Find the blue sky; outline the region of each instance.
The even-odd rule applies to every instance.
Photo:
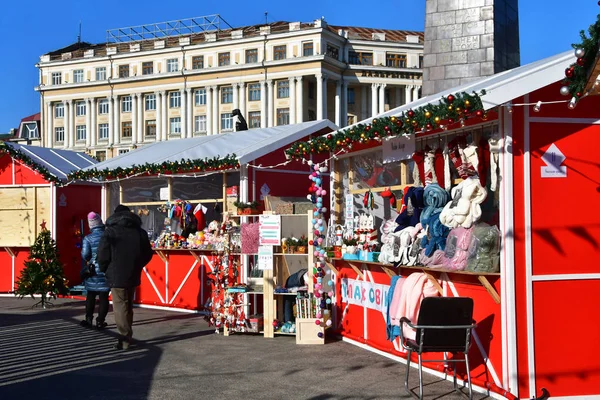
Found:
[[[275,1],[255,0],[204,1],[192,0],[170,1],[166,0],[122,1],[62,0],[58,2],[35,0],[4,1],[0,9],[0,24],[3,36],[0,40],[0,53],[3,59],[0,63],[0,133],[5,133],[12,127],[17,127],[21,118],[39,111],[39,95],[33,89],[38,83],[38,71],[35,67],[40,55],[75,42],[77,38],[79,21],[82,20],[82,39],[89,42],[104,42],[107,29],[213,14],[219,14],[233,26],[249,25],[265,22],[264,12],[268,11],[269,21],[282,20],[307,22],[324,16],[329,24],[412,30],[424,30],[425,0],[389,0],[367,1],[347,0],[343,2],[330,0]],[[519,0],[521,63],[525,64],[570,49],[570,44],[578,41],[580,30],[585,29],[594,22],[600,10],[597,0]]]

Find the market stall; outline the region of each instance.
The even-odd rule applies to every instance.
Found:
[[[600,217],[593,210],[600,206],[600,174],[595,153],[600,145],[600,101],[593,83],[587,92],[569,94],[562,82],[577,59],[571,51],[418,100],[340,131],[291,146],[285,151],[291,159],[302,160],[322,153],[334,158],[331,183],[332,219],[340,233],[333,243],[336,255],[322,263],[335,274],[335,330],[347,341],[405,363],[406,353],[399,344],[397,322],[401,316],[416,317],[420,300],[425,296],[460,296],[474,298],[476,325],[470,354],[471,376],[479,391],[490,391],[494,397],[525,398],[537,397],[545,387],[552,397],[583,396],[594,399],[600,392],[600,346],[586,346],[584,351],[559,346],[558,327],[567,321],[575,327],[577,342],[592,344],[600,339],[597,318],[589,318],[589,306],[597,301],[600,285],[600,274],[593,260],[600,255]],[[451,363],[425,363],[430,372],[442,377],[465,379],[465,368],[453,372]]]
[[[142,305],[196,312],[214,308],[214,294],[233,283],[246,282],[255,268],[255,253],[248,256],[242,251],[240,227],[255,221],[264,209],[264,199],[283,196],[306,199],[305,176],[308,170],[306,166],[291,165],[281,150],[299,140],[333,131],[336,127],[328,120],[304,123],[150,144],[72,175],[72,179],[102,182],[102,215],[106,219],[117,204],[127,205],[142,219],[143,227],[149,233],[156,255],[143,271],[141,285],[136,294],[136,301]],[[262,299],[252,298],[253,305],[262,303]],[[301,213],[306,220],[306,208]],[[300,224],[305,231],[306,222]]]
[[[67,174],[95,164],[96,160],[83,153],[63,150],[56,150],[7,142],[0,142],[0,293],[12,292],[29,253],[29,249],[42,229],[42,225],[51,231],[52,238],[56,240],[64,270],[71,287],[80,281],[79,272],[81,267],[80,246],[82,235],[82,224],[87,229],[87,213],[93,210],[100,210],[100,188],[86,183],[67,184]]]

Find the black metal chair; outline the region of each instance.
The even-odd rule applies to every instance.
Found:
[[[401,344],[408,352],[405,386],[411,395],[415,395],[409,387],[410,358],[413,352],[418,353],[419,375],[419,399],[423,399],[422,354],[431,352],[454,353],[455,357],[451,360],[425,360],[439,362],[454,362],[454,389],[460,393],[466,396],[457,386],[456,373],[456,362],[464,362],[466,367],[469,389],[468,399],[472,399],[472,388],[469,364],[468,353],[471,344],[472,330],[477,326],[472,318],[473,314],[473,302],[472,298],[454,297],[429,297],[423,299],[420,307],[417,324],[413,325],[408,318],[401,318],[400,327]],[[403,329],[405,324],[416,330],[415,340],[404,338]],[[464,360],[456,358],[456,353],[464,353]]]

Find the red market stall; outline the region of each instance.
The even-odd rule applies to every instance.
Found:
[[[34,242],[43,225],[50,231],[56,242],[70,287],[80,282],[79,273],[81,266],[80,248],[82,220],[87,230],[87,214],[93,210],[99,211],[101,206],[101,192],[99,187],[87,183],[67,184],[69,173],[94,165],[97,161],[83,153],[24,145],[8,142],[0,142],[0,293],[11,293],[29,254],[29,248]]]
[[[155,246],[155,255],[142,274],[142,282],[136,294],[137,303],[150,307],[166,307],[177,310],[195,312],[204,310],[211,295],[212,287],[208,277],[215,267],[215,250],[183,248],[173,242],[166,246],[162,238],[166,231],[181,234],[183,226],[171,213],[172,207],[189,206],[202,213],[207,225],[227,214],[238,224],[249,221],[252,217],[238,215],[234,202],[262,202],[266,196],[300,197],[306,199],[306,177],[308,167],[290,164],[282,149],[299,140],[304,140],[312,135],[321,135],[333,131],[337,126],[326,120],[291,125],[257,129],[150,144],[72,175],[76,179],[102,183],[102,216],[108,218],[117,204],[125,204],[139,215]],[[237,253],[235,261],[241,267],[237,279],[246,282],[252,262]],[[256,210],[252,214],[257,214],[262,211]]]
[[[406,355],[398,340],[387,340],[388,294],[392,280],[418,274],[435,295],[474,298],[477,325],[470,354],[473,386],[498,398],[536,398],[545,388],[552,398],[600,398],[600,331],[597,319],[590,313],[600,294],[600,271],[593,261],[600,256],[600,214],[594,211],[600,207],[600,174],[597,151],[600,146],[600,99],[592,83],[588,92],[566,97],[562,81],[576,58],[571,51],[424,98],[335,133],[291,146],[285,152],[295,160],[322,153],[335,154],[330,191],[334,223],[349,234],[343,250],[357,247],[349,240],[371,230],[359,229],[361,213],[373,217],[380,241],[389,228],[389,221],[404,223],[407,235],[397,237],[381,262],[364,256],[369,252],[351,253],[327,261],[335,279],[335,331],[348,342],[405,363]],[[499,269],[478,270],[477,262],[459,268],[453,262],[461,247],[441,251],[439,260],[411,258],[412,247],[404,247],[403,238],[424,240],[436,244],[435,222],[427,221],[429,228],[422,237],[408,235],[414,225],[406,222],[418,207],[418,197],[412,197],[411,188],[436,184],[448,193],[448,202],[440,205],[438,221],[452,226],[449,236],[464,226],[465,218],[473,218],[475,228],[482,222],[499,229],[499,247],[492,254]],[[425,363],[431,373],[452,380],[452,363]],[[457,210],[465,199],[469,200],[469,214],[462,216]],[[580,348],[564,345],[565,335],[573,336]],[[458,366],[458,378],[466,379],[464,367]],[[368,249],[369,238],[357,241]],[[390,262],[385,258],[391,252],[395,258]],[[481,186],[473,189],[475,179]]]

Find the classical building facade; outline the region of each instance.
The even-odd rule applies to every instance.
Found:
[[[41,56],[39,64],[40,76],[42,146],[84,150],[100,159],[109,158],[147,143],[216,134],[234,130],[233,109],[240,109],[250,128],[267,127],[328,118],[341,127],[414,100],[420,96],[422,77],[423,33],[419,32],[331,26],[323,20],[306,23],[275,22],[267,25],[232,28],[217,15],[172,22],[167,25],[156,24],[107,31],[107,43],[97,45],[81,42]]]

